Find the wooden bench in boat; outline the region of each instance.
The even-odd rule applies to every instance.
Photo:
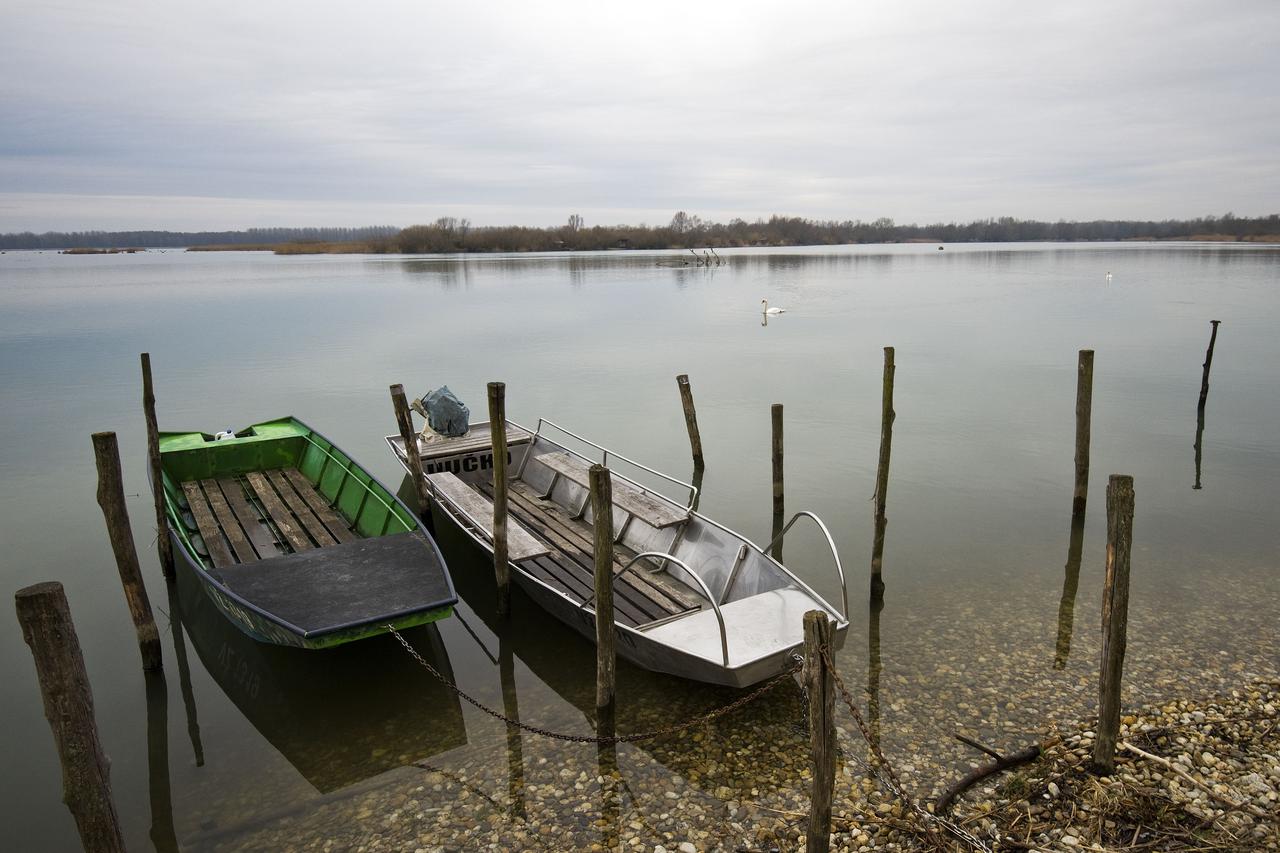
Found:
[[[478,527],[483,535],[492,542],[493,518],[493,505],[491,499],[480,493],[449,471],[425,475],[435,491]],[[508,559],[513,562],[520,562],[548,554],[552,551],[548,546],[534,538],[529,532],[509,518],[507,524]]]
[[[613,478],[612,483],[612,496],[613,504],[655,528],[663,528],[679,524],[688,520],[688,511],[676,509],[624,480]],[[547,495],[555,485],[555,477],[562,476],[588,489],[590,464],[579,458],[564,452],[550,452],[533,457],[533,461],[543,464],[553,472],[553,479]]]
[[[362,538],[296,468],[248,472],[241,477],[229,476],[184,482],[181,486],[194,520],[214,567],[219,568],[355,541]]]
[[[592,599],[594,592],[594,547],[591,526],[570,516],[561,506],[544,498],[522,481],[514,481],[508,491],[509,524],[513,519],[551,545],[545,554],[519,563],[519,569],[564,594],[579,605]],[[699,611],[701,605],[697,597],[663,575],[650,573],[640,566],[634,566],[624,575],[617,578],[614,585],[614,619],[633,628],[665,622],[678,616]],[[620,572],[634,554],[619,546],[614,557],[615,572]],[[484,481],[475,487],[491,499],[493,492],[492,481]]]

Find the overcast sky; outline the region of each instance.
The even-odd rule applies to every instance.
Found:
[[[1280,0],[1016,2],[865,0],[826,3],[786,2],[423,2],[339,4],[277,0],[63,2],[0,0],[0,231],[158,228],[180,230],[283,225],[406,225],[452,214],[480,224],[559,224],[576,211],[590,224],[666,222],[677,208],[718,220],[785,214],[834,219],[961,220],[1004,215],[1042,219],[1157,218],[1280,211]]]

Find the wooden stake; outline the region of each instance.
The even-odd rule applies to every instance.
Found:
[[[784,452],[783,404],[773,404],[771,408],[771,452],[772,474],[772,535],[771,540],[776,542],[771,553],[776,560],[783,563],[783,542],[776,540],[782,532],[785,522]]]
[[[1205,412],[1209,387],[1210,372],[1218,326],[1221,321],[1213,320],[1211,336],[1203,366],[1202,382],[1197,411],[1197,428],[1194,446],[1195,456],[1195,481],[1192,489],[1198,490],[1202,488],[1201,479],[1203,436],[1205,424]]]
[[[884,542],[887,523],[886,505],[892,438],[892,429],[896,414],[893,408],[893,396],[895,368],[893,347],[885,347],[882,399],[882,429],[874,499],[874,529],[870,589],[872,600],[882,599],[884,590],[882,574]]]
[[[1112,475],[1109,479],[1107,494],[1107,535],[1106,570],[1103,597],[1102,625],[1103,635],[1099,697],[1099,724],[1093,752],[1093,769],[1102,776],[1114,772],[1114,755],[1119,729],[1122,671],[1126,647],[1130,562],[1134,505],[1133,477],[1126,475]]]
[[[149,670],[159,669],[162,665],[161,643],[141,573],[124,497],[117,440],[114,432],[102,432],[91,435],[98,475],[97,501],[103,513],[129,610],[134,623],[144,669]]]
[[[416,432],[413,427],[411,414],[402,385],[397,383],[390,386],[390,391],[398,427],[403,443],[410,476],[413,481],[418,504],[418,512],[420,517],[425,519],[430,511],[429,495],[421,463],[421,459]]]
[[[834,720],[835,681],[820,650],[832,648],[833,630],[826,613],[814,610],[804,614],[804,634],[805,656],[803,680],[809,699],[810,752],[813,765],[811,792],[811,808],[807,830],[806,849],[809,853],[825,853],[829,850],[836,747]]]
[[[1203,366],[1202,385],[1199,400],[1199,408],[1203,409],[1206,403],[1208,391],[1210,373],[1218,327],[1221,321],[1212,319],[1211,324],[1212,328],[1210,341],[1207,349],[1206,356]]]
[[[597,673],[596,705],[599,712],[612,716],[615,699],[615,634],[613,598],[613,568],[614,542],[611,478],[608,468],[594,464],[589,471],[590,494],[594,526],[594,603],[596,615]]]
[[[695,470],[701,470],[704,466],[704,457],[692,394],[687,374],[680,374],[676,379],[681,398],[682,406],[691,448]]]
[[[493,521],[492,538],[494,550],[494,567],[497,590],[497,609],[500,616],[507,616],[510,608],[510,570],[508,558],[507,518],[508,514],[508,485],[506,473],[508,450],[505,426],[505,384],[501,382],[490,382],[487,387],[494,467]]]
[[[1078,371],[1076,415],[1075,464],[1075,480],[1073,496],[1073,517],[1082,517],[1085,513],[1087,500],[1091,434],[1091,407],[1094,355],[1094,350],[1080,350],[1078,357]]]
[[[771,422],[772,428],[771,443],[773,511],[775,515],[781,515],[785,513],[784,485],[784,445],[783,422],[783,404],[773,404],[771,408]]]
[[[153,384],[149,353],[142,353],[140,357],[143,380],[143,403],[147,434],[149,464],[156,519],[157,552],[164,577],[171,581],[174,577],[174,559],[165,508],[163,482]]]
[[[19,590],[15,595],[15,605],[24,640],[31,649],[45,709],[62,765],[63,799],[75,820],[85,851],[126,851],[118,817],[111,793],[108,762],[102,750],[96,727],[92,693],[68,604],[61,583],[45,582]]]

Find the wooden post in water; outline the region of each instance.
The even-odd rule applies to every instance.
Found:
[[[1091,432],[1091,406],[1093,375],[1094,350],[1079,350],[1076,413],[1075,466],[1075,480],[1073,496],[1073,517],[1084,517],[1087,501]]]
[[[144,669],[149,670],[159,669],[162,665],[161,643],[143,580],[135,547],[124,496],[117,440],[114,432],[102,432],[91,435],[98,475],[97,501],[103,513],[129,610],[134,623]]]
[[[771,408],[771,467],[772,489],[772,534],[771,539],[774,543],[770,553],[778,562],[783,562],[783,542],[778,538],[782,533],[785,523],[784,454],[783,404],[773,404]]]
[[[830,655],[833,633],[831,624],[826,613],[814,610],[804,614],[804,640],[805,656],[803,680],[809,701],[808,716],[812,767],[811,808],[807,830],[806,853],[825,853],[829,851],[836,748],[834,717],[835,690],[833,677],[822,651],[826,649]]]
[[[687,430],[690,442],[695,471],[701,471],[704,467],[704,457],[692,394],[688,376],[680,373],[676,378],[681,400]]]
[[[174,580],[174,564],[171,540],[165,510],[163,482],[153,384],[149,353],[142,353],[140,357],[143,380],[143,401],[152,489],[156,516],[157,551],[163,574],[166,579]]]
[[[1111,475],[1107,490],[1107,544],[1102,616],[1103,639],[1101,661],[1099,700],[1099,724],[1093,752],[1093,768],[1096,773],[1107,776],[1114,771],[1114,755],[1119,729],[1122,672],[1127,640],[1127,623],[1134,498],[1133,477],[1126,475]]]
[[[500,616],[507,617],[510,607],[510,574],[507,529],[508,503],[508,484],[506,474],[508,451],[505,423],[505,384],[501,382],[490,382],[487,386],[492,449],[494,458],[493,479],[494,485],[492,538],[494,550],[494,566],[497,591],[497,609]]]
[[[1203,366],[1202,384],[1197,409],[1197,423],[1196,438],[1194,443],[1195,459],[1195,482],[1192,489],[1198,490],[1202,488],[1201,478],[1203,435],[1205,424],[1205,413],[1209,384],[1210,372],[1218,326],[1221,321],[1213,320],[1211,336]]]
[[[594,603],[596,615],[597,673],[596,703],[598,716],[612,721],[615,698],[615,634],[613,598],[613,570],[614,542],[611,478],[608,468],[598,464],[591,466],[589,473],[590,492],[594,527]]]
[[[126,851],[109,783],[109,764],[103,753],[96,728],[92,693],[68,604],[61,583],[45,582],[19,590],[15,595],[15,605],[24,640],[31,649],[45,709],[62,765],[63,798],[77,825],[85,851]]]
[[[1218,328],[1221,321],[1212,319],[1211,324],[1212,328],[1210,341],[1207,349],[1206,356],[1203,366],[1202,383],[1198,406],[1203,411],[1207,398],[1209,383],[1209,378]]]
[[[772,506],[775,517],[785,515],[784,476],[784,443],[783,420],[783,405],[775,403],[771,408],[771,448],[772,470]]]
[[[892,439],[892,429],[896,414],[893,408],[893,397],[895,366],[894,359],[895,351],[893,347],[885,347],[882,398],[882,428],[874,498],[874,529],[871,565],[870,596],[872,600],[883,599],[884,586],[882,574],[884,542],[887,523],[886,503]]]
[[[390,386],[390,395],[392,399],[397,423],[404,447],[409,472],[414,484],[418,505],[418,513],[421,518],[426,518],[429,512],[429,495],[421,464],[421,459],[416,432],[413,427],[411,414],[402,384],[397,383]]]

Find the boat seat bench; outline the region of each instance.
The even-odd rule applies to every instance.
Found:
[[[483,495],[450,472],[439,472],[425,476],[435,491],[479,527],[481,533],[492,542],[493,518],[493,504],[490,497]],[[518,562],[549,554],[551,549],[536,539],[518,523],[508,517],[507,530],[508,560]]]
[[[228,476],[183,482],[181,487],[214,568],[252,563],[281,555],[354,542],[362,538],[296,468],[248,472],[240,477]]]
[[[658,499],[625,480],[612,478],[612,502],[617,507],[658,529],[676,525],[688,520],[688,510],[681,511]],[[556,478],[562,476],[585,488],[590,488],[589,477],[590,463],[564,452],[549,452],[533,457],[533,461],[541,463],[553,472],[552,489]]]
[[[520,570],[560,591],[579,604],[592,599],[594,591],[594,554],[590,526],[580,520],[571,519],[557,504],[543,498],[522,481],[514,481],[508,489],[510,521],[514,520],[549,544],[544,554],[518,564]],[[702,606],[689,591],[675,589],[676,585],[639,567],[634,567],[626,574],[617,578],[614,585],[614,607],[616,620],[631,627],[640,627],[699,610]],[[620,572],[633,555],[625,548],[616,546],[614,560],[615,572]],[[488,499],[493,495],[492,481],[483,481],[476,486]]]

